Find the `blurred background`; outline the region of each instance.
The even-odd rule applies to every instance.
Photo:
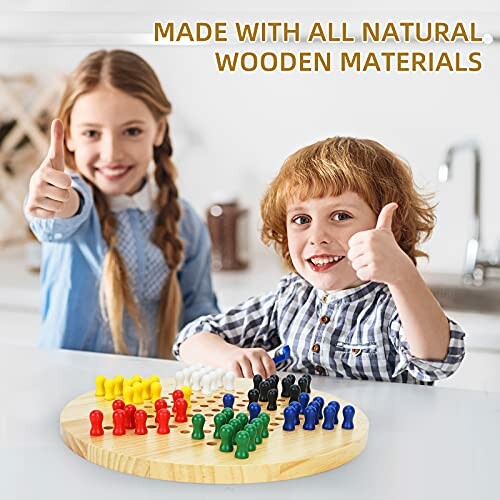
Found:
[[[500,271],[499,131],[500,103],[500,10],[494,1],[442,1],[439,7],[429,0],[405,7],[395,1],[379,2],[376,8],[365,0],[353,11],[332,8],[327,0],[311,2],[252,2],[252,6],[236,6],[230,1],[211,2],[209,10],[202,1],[186,2],[172,9],[159,1],[142,2],[140,10],[134,2],[89,0],[84,4],[47,1],[19,1],[14,5],[1,5],[0,28],[0,342],[37,343],[39,291],[38,287],[39,245],[31,238],[21,210],[30,175],[46,154],[48,145],[47,129],[54,114],[65,77],[88,52],[102,48],[125,48],[141,54],[155,69],[174,108],[169,122],[181,193],[209,223],[214,243],[214,282],[223,309],[252,295],[274,289],[283,270],[278,258],[259,241],[259,200],[286,157],[302,146],[336,134],[374,138],[410,163],[416,183],[424,192],[432,192],[437,205],[437,226],[431,239],[423,247],[431,259],[419,262],[419,268],[448,314],[462,324],[467,332],[468,354],[462,369],[444,385],[500,391]],[[476,22],[486,43],[472,45],[460,43],[434,48],[465,54],[479,49],[484,69],[476,73],[379,73],[372,71],[365,73],[218,73],[214,51],[321,50],[320,44],[247,44],[153,45],[153,22],[178,21],[298,21],[306,25],[312,21],[348,21],[354,33],[362,20]],[[405,44],[352,44],[351,51],[429,50],[433,47],[412,42]],[[337,52],[348,47],[332,44],[322,49]]]

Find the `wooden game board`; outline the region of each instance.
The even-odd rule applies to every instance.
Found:
[[[284,398],[278,399],[278,409],[273,412],[266,410],[267,403],[261,403],[262,410],[270,414],[269,437],[253,451],[248,459],[236,459],[233,453],[224,453],[219,451],[220,440],[213,439],[213,416],[223,408],[222,396],[229,391],[222,389],[206,397],[199,392],[192,393],[192,407],[188,409],[188,423],[175,423],[173,415],[170,420],[171,434],[157,435],[154,417],[154,408],[150,400],[139,406],[148,412],[148,435],[136,435],[133,430],[128,430],[125,436],[113,436],[112,431],[112,403],[89,392],[69,402],[60,414],[60,430],[64,441],[71,450],[93,463],[118,471],[145,477],[184,482],[229,484],[277,481],[305,476],[335,468],[355,458],[364,448],[367,442],[369,425],[366,415],[355,406],[354,430],[343,430],[340,424],[330,431],[321,428],[321,421],[314,431],[305,431],[300,424],[292,433],[283,430],[283,410],[288,400]],[[253,385],[251,379],[237,379],[233,393],[235,397],[234,413],[245,412],[248,404],[247,392]],[[90,424],[88,416],[92,409],[100,409],[104,415],[104,436],[94,437],[89,436]],[[190,416],[199,411],[206,417],[205,430],[205,439],[198,441],[191,438],[192,425]],[[175,378],[162,379],[163,395],[171,412],[172,402],[170,395],[175,387]],[[317,391],[312,388],[311,398],[318,395],[325,399],[325,404],[334,399],[341,404],[341,408],[350,403],[330,394]],[[341,410],[338,418],[342,422]]]

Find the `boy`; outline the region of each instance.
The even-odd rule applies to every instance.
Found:
[[[267,376],[276,369],[267,351],[281,345],[290,345],[292,356],[280,369],[360,379],[430,384],[435,380],[450,376],[458,367],[464,355],[464,333],[458,325],[447,318],[416,269],[416,257],[426,255],[415,247],[419,242],[428,238],[434,226],[433,208],[428,205],[426,198],[416,192],[409,167],[386,148],[371,140],[336,137],[303,148],[288,158],[263,198],[261,212],[263,221],[262,240],[273,245],[293,272],[281,279],[277,292],[250,299],[223,314],[202,317],[188,325],[181,331],[174,346],[174,354],[185,362],[201,362],[233,370],[239,376],[250,377],[257,373]]]

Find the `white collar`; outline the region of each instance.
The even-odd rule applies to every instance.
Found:
[[[111,211],[116,212],[122,211],[130,208],[145,211],[152,209],[156,200],[158,189],[156,182],[147,176],[143,185],[140,190],[132,195],[125,194],[113,196],[107,196],[108,203]]]

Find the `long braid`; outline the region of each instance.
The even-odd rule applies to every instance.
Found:
[[[99,299],[102,313],[109,323],[115,352],[121,354],[129,354],[123,334],[123,315],[125,308],[135,325],[139,344],[139,353],[147,354],[144,328],[140,320],[139,309],[129,286],[126,265],[122,256],[116,247],[116,217],[109,208],[108,202],[100,190],[94,188],[93,192],[95,204],[101,224],[102,235],[108,246],[108,251],[105,256],[103,264],[103,271],[99,289]]]
[[[178,268],[183,256],[183,245],[179,235],[178,223],[181,216],[181,209],[178,194],[178,190],[175,182],[177,174],[176,169],[171,160],[172,149],[167,126],[162,144],[154,149],[154,159],[156,164],[155,179],[159,189],[157,200],[158,213],[152,235],[152,241],[161,249],[170,272],[162,292],[157,320],[158,340],[158,349],[160,357],[172,358],[172,348],[178,328],[180,310],[182,305],[182,298],[177,275]]]

